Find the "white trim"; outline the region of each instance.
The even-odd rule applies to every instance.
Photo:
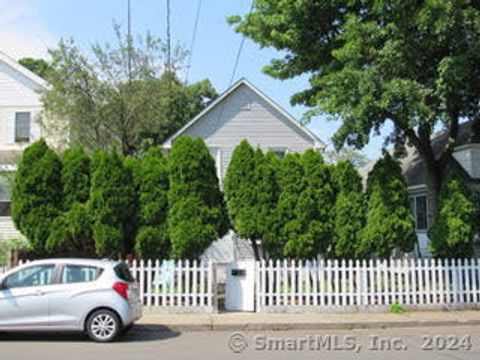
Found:
[[[48,86],[48,83],[43,79],[31,71],[20,64],[12,58],[6,54],[0,51],[0,62],[6,63],[6,65],[22,75],[26,78],[34,83],[40,87],[44,89]]]
[[[421,185],[416,185],[410,186],[406,189],[410,192],[411,191],[413,191],[427,190],[427,185],[425,184],[419,184]]]
[[[0,164],[0,172],[13,172],[17,171],[17,165],[15,164]]]
[[[179,130],[165,141],[162,146],[166,148],[170,148],[172,144],[172,141],[178,137],[194,124],[197,122],[221,102],[228,97],[231,93],[242,85],[246,86],[253,91],[286,118],[287,120],[298,128],[312,140],[314,141],[314,148],[319,148],[323,149],[326,147],[325,143],[318,138],[315,134],[301,124],[291,115],[265,94],[244,78],[242,78],[236,82],[202,111]]]

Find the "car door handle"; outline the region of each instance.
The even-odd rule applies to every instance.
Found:
[[[41,290],[36,290],[35,293],[36,296],[43,296],[44,294],[45,293]]]

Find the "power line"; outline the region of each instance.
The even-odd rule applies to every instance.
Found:
[[[128,20],[127,27],[127,54],[128,60],[127,58],[128,64],[128,76],[129,86],[131,86],[132,76],[132,56],[131,52],[132,48],[132,44],[131,25],[131,2],[132,1],[128,0],[128,13],[127,22]]]
[[[166,16],[167,16],[166,20],[167,26],[167,61],[166,68],[167,72],[171,72],[171,43],[170,24],[170,0],[166,0],[167,12]]]
[[[199,17],[202,3],[202,0],[198,0],[195,19],[194,26],[189,53],[188,63],[187,63],[185,79],[185,82],[187,85],[188,81],[189,71],[191,66],[191,62],[193,54],[194,45],[195,43],[198,26],[199,21]]]
[[[234,80],[239,62],[243,48],[246,36],[243,34],[239,48],[236,57],[235,62],[230,80],[229,87],[232,85]],[[251,0],[250,10],[249,11],[247,17],[247,23],[253,10],[254,0]]]

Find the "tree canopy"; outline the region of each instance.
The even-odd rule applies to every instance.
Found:
[[[470,192],[460,177],[454,173],[444,185],[440,194],[440,199],[439,208],[429,232],[431,240],[430,245],[430,249],[433,255],[437,257],[450,258],[468,258],[474,255],[474,228],[473,218],[475,211]]]
[[[12,218],[16,226],[23,235],[29,240],[32,250],[42,254],[45,250],[45,244],[49,235],[52,223],[62,210],[62,192],[61,177],[62,165],[60,160],[55,152],[49,148],[43,139],[32,144],[26,148],[18,165],[12,196]]]
[[[193,139],[187,136],[182,136],[174,141],[169,158],[169,178],[168,203],[170,204],[168,214],[168,223],[172,249],[171,254],[173,258],[180,259],[184,258],[193,259],[198,258],[214,240],[224,235],[228,230],[229,223],[225,205],[216,172],[215,162],[203,140],[199,138]]]
[[[246,140],[243,140],[235,149],[228,167],[225,179],[225,192],[229,216],[234,229],[241,237],[251,240],[254,253],[256,258],[259,259],[259,253],[257,245],[257,241],[262,241],[272,225],[271,220],[272,214],[277,202],[277,186],[275,170],[270,157],[272,155],[264,155],[261,149],[254,150]]]
[[[34,73],[44,79],[48,79],[49,76],[52,70],[52,67],[50,63],[43,59],[37,59],[29,57],[25,57],[27,58],[22,58],[18,60],[19,65],[20,64]]]
[[[124,164],[121,157],[114,151],[98,151],[93,155],[92,162],[92,172],[89,204],[88,202],[89,210],[92,215],[93,229],[93,236],[97,254],[103,256],[107,256],[131,250],[129,248],[134,239],[130,239],[132,220],[136,218],[136,197],[132,174]]]
[[[168,160],[163,156],[160,147],[151,147],[141,162],[139,181],[140,228],[138,230],[135,243],[136,252],[145,259],[166,259],[170,254],[170,244],[167,221],[168,207],[168,193],[169,183]]]
[[[116,26],[117,44],[93,44],[90,53],[85,53],[72,41],[61,41],[57,48],[50,50],[52,61],[48,79],[51,86],[43,91],[44,116],[41,121],[46,132],[56,132],[65,125],[61,122],[52,122],[51,119],[67,119],[72,143],[82,145],[90,149],[107,149],[114,146],[121,150],[124,155],[132,155],[153,144],[160,144],[206,106],[217,94],[209,81],[205,80],[192,84],[186,84],[180,80],[176,74],[181,68],[185,52],[181,47],[176,48],[168,72],[164,66],[166,48],[164,43],[148,34],[135,40],[125,35]]]
[[[363,1],[283,0],[254,0],[251,13],[243,16],[232,16],[229,20],[237,30],[264,47],[272,47],[281,51],[279,57],[263,68],[267,74],[277,79],[287,79],[302,75],[308,75],[310,87],[292,97],[293,104],[305,104],[313,109],[306,114],[307,118],[323,112],[342,122],[333,139],[336,146],[350,145],[361,148],[368,143],[371,135],[379,132],[387,122],[393,125],[384,143],[395,145],[396,150],[401,151],[406,143],[413,145],[425,161],[434,189],[438,192],[446,175],[445,170],[452,159],[452,152],[457,140],[459,124],[462,119],[480,122],[480,50],[480,5],[478,1],[464,0],[418,1],[367,0]],[[430,139],[436,127],[445,127],[450,141],[435,155]]]
[[[400,164],[388,153],[384,153],[383,158],[379,159],[370,173],[367,182],[367,209],[365,226],[362,230],[361,240],[357,250],[357,256],[365,258],[374,256],[388,259],[396,248],[404,252],[413,251],[416,239],[415,225],[408,195],[407,186],[401,172]]]
[[[334,243],[333,256],[345,259],[356,259],[361,240],[362,230],[365,224],[365,201],[362,189],[362,180],[360,175],[351,162],[347,161],[342,161],[336,164],[333,173],[333,181],[338,191],[335,204],[335,220]]]

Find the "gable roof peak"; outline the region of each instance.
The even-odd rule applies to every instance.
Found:
[[[287,120],[298,128],[314,141],[317,147],[321,148],[325,148],[326,144],[318,138],[315,134],[305,127],[272,99],[255,86],[245,77],[241,77],[222,93],[203,110],[179,130],[165,141],[162,146],[168,148],[172,146],[172,141],[184,133],[189,128],[197,122],[218,105],[237,89],[242,85],[246,86],[258,96],[263,99],[287,119]]]
[[[33,83],[42,88],[46,88],[48,84],[45,80],[28,69],[19,63],[7,54],[0,50],[0,63],[3,63],[20,74]]]

